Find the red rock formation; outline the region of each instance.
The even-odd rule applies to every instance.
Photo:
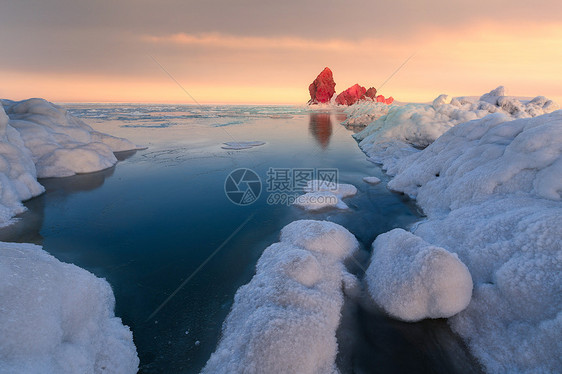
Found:
[[[376,97],[376,102],[384,103],[385,101],[385,97],[383,95],[379,95],[377,96]]]
[[[392,104],[394,100],[393,97],[388,97],[390,98],[385,99],[385,103],[388,105]]]
[[[309,91],[311,98],[308,104],[328,103],[331,99],[335,92],[335,87],[336,83],[334,81],[332,72],[327,66],[309,86]]]
[[[371,87],[366,91],[365,96],[370,98],[374,100],[376,97],[377,92],[376,88],[372,87]]]
[[[340,93],[336,98],[336,103],[342,105],[351,105],[355,103],[359,100],[365,98],[366,91],[365,87],[360,86],[359,84],[355,84],[355,85]]]

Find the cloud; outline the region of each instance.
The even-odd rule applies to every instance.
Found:
[[[218,48],[253,50],[251,49],[268,50],[276,49],[299,50],[340,51],[348,51],[360,48],[361,45],[378,43],[375,39],[362,42],[355,42],[351,40],[337,39],[318,40],[295,37],[258,37],[227,35],[216,33],[190,34],[181,33],[161,36],[144,36],[140,39],[150,43],[189,46],[196,46]]]
[[[211,0],[197,3],[193,1],[165,1],[161,3],[138,1],[77,3],[64,0],[27,0],[8,4],[0,15],[0,43],[5,51],[0,62],[0,74],[4,76],[1,93],[9,98],[12,91],[25,96],[37,96],[33,87],[47,88],[52,83],[52,92],[64,92],[62,96],[48,95],[54,100],[67,100],[78,97],[71,92],[86,86],[103,94],[103,86],[110,87],[112,100],[127,100],[130,95],[143,101],[164,98],[179,101],[183,98],[169,78],[149,56],[153,56],[177,79],[188,88],[197,88],[202,101],[231,101],[237,87],[252,100],[267,96],[269,102],[274,102],[276,92],[283,92],[283,101],[303,102],[307,99],[306,87],[322,68],[329,65],[334,72],[338,91],[357,83],[377,87],[409,56],[416,52],[416,56],[384,87],[387,94],[403,100],[429,100],[444,92],[452,94],[479,94],[501,84],[506,85],[513,94],[536,94],[555,95],[562,82],[557,64],[562,58],[562,24],[559,20],[548,22],[562,5],[548,2],[538,6],[514,2],[489,4],[481,0],[460,4],[441,1],[430,1],[420,5],[400,0],[383,5],[366,1],[334,2],[313,0],[302,3],[291,0],[280,2],[245,0],[234,2]],[[35,77],[28,89],[22,90],[15,78],[27,75]],[[102,94],[97,94],[95,100],[103,100]],[[122,90],[115,82],[123,83]]]

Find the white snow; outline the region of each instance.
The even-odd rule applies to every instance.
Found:
[[[448,320],[450,325],[467,343],[472,351],[488,372],[558,372],[562,366],[562,191],[562,110],[542,115],[556,106],[542,96],[526,102],[506,97],[500,88],[470,104],[462,99],[453,99],[449,105],[468,106],[471,111],[455,118],[481,117],[482,108],[493,114],[457,125],[453,119],[434,122],[436,111],[427,107],[413,108],[402,107],[375,126],[378,135],[366,136],[361,145],[368,154],[385,166],[394,177],[387,187],[414,197],[427,216],[413,232],[430,246],[438,247],[455,254],[468,267],[474,283],[472,298],[467,308]],[[433,140],[427,134],[438,133],[445,127],[452,127],[422,151],[413,149],[410,144],[422,145]],[[410,132],[394,131],[401,126],[398,120],[391,126],[392,116],[404,114],[411,111],[404,119]],[[390,133],[397,136],[402,147],[382,146],[376,136],[387,137],[386,142],[391,143]],[[402,281],[400,274],[389,273],[387,282]],[[383,242],[390,242],[389,237],[383,237]],[[407,140],[403,134],[413,135]],[[400,238],[393,244],[399,246]]]
[[[36,373],[111,373],[120,374],[137,372],[139,361],[130,331],[114,313],[114,297],[110,286],[107,282],[76,266],[60,262],[37,246],[30,244],[0,243],[0,372],[5,374]]]
[[[225,142],[223,146],[221,146],[222,149],[233,150],[238,150],[249,149],[254,147],[261,146],[265,144],[265,142],[261,141],[234,141],[232,142]]]
[[[465,309],[470,302],[473,284],[471,276],[466,266],[458,259],[457,255],[451,253],[442,248],[431,245],[419,237],[401,229],[396,229],[378,236],[373,245],[373,251],[370,264],[365,275],[368,291],[373,300],[387,312],[394,317],[405,321],[417,321],[427,318],[448,318]]]
[[[101,170],[113,166],[117,161],[114,152],[137,149],[134,144],[124,139],[110,136],[96,131],[79,119],[69,114],[66,110],[43,99],[30,99],[17,102],[8,100],[1,100],[0,113],[0,204],[0,226],[8,224],[13,216],[25,210],[21,202],[41,194],[45,189],[37,182],[37,178],[70,176],[79,173],[87,173]]]
[[[552,101],[540,96],[528,102],[521,101],[516,98],[505,95],[505,90],[502,86],[479,98],[473,98],[459,97],[450,99],[447,95],[440,95],[431,105],[425,104],[409,104],[402,106],[391,106],[387,114],[372,122],[362,131],[353,136],[360,141],[360,148],[369,156],[371,161],[381,164],[389,175],[394,175],[399,171],[395,169],[398,160],[427,146],[452,127],[458,124],[472,120],[482,118],[492,113],[500,113],[513,118],[528,118],[551,112],[559,108]],[[353,116],[363,117],[362,113],[356,114],[351,111],[349,120],[353,120]]]
[[[387,114],[392,105],[388,105],[388,104],[364,100],[361,100],[356,103],[345,108],[344,112],[347,116],[346,120],[342,122],[342,125],[355,126],[365,126],[382,116]]]
[[[313,211],[321,210],[329,208],[348,209],[348,206],[341,199],[353,196],[357,193],[357,188],[350,184],[340,184],[333,181],[312,180],[307,182],[307,186],[304,188],[305,194],[298,197],[293,204],[306,210]]]
[[[480,203],[494,195],[517,194],[529,194],[537,197],[560,201],[562,189],[562,160],[560,156],[562,149],[562,110],[538,117],[511,121],[509,117],[501,114],[490,115],[481,120],[468,122],[456,126],[446,133],[425,150],[402,161],[399,174],[388,184],[389,188],[404,192],[415,198],[428,214],[442,214],[465,205]]]
[[[8,117],[0,105],[0,227],[9,224],[12,217],[24,211],[25,209],[21,202],[42,193],[44,189],[36,180],[37,175],[36,168],[29,151],[23,144],[20,134],[15,129],[10,126]]]
[[[380,183],[382,181],[378,178],[373,176],[369,177],[365,177],[364,176],[363,181],[369,184],[375,185]]]
[[[337,351],[336,331],[340,320],[340,313],[343,303],[343,283],[350,285],[355,283],[349,278],[356,278],[347,272],[342,262],[358,249],[358,243],[354,236],[341,226],[330,222],[304,220],[291,223],[282,230],[280,242],[267,247],[256,266],[256,273],[250,282],[237,291],[233,306],[224,324],[221,341],[202,372],[207,373],[338,373],[335,363]]]

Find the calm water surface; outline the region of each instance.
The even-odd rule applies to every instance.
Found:
[[[62,261],[73,263],[107,279],[112,286],[116,297],[116,313],[132,330],[140,358],[142,373],[198,373],[217,345],[222,323],[231,307],[235,291],[252,278],[256,262],[265,248],[276,241],[283,226],[297,219],[325,219],[341,224],[354,233],[366,249],[378,234],[397,227],[407,228],[420,218],[412,202],[385,189],[387,178],[378,167],[368,162],[347,129],[340,125],[342,114],[310,111],[306,108],[290,107],[214,106],[201,107],[164,105],[153,106],[94,104],[69,105],[70,111],[98,130],[125,137],[149,148],[139,151],[119,154],[120,162],[113,168],[101,172],[65,178],[40,180],[48,192],[25,203],[30,210],[23,214],[19,223],[0,233],[0,240],[35,242]],[[369,308],[349,306],[343,316],[353,322],[349,327],[356,335],[355,339],[340,338],[340,361],[344,367],[352,361],[356,372],[458,372],[477,371],[464,349],[442,320],[410,324],[394,321]],[[353,183],[360,190],[356,196],[345,200],[351,210],[309,213],[288,205],[267,203],[267,172],[269,168],[336,168],[339,172],[339,183]],[[236,206],[225,196],[224,183],[229,173],[238,168],[251,168],[261,177],[263,189],[258,200],[249,206]],[[266,141],[264,146],[238,151],[221,149],[222,142],[233,141]],[[364,176],[377,176],[384,181],[373,187],[361,181]],[[204,263],[220,247],[214,258]]]

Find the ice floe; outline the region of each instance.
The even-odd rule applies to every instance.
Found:
[[[222,149],[233,150],[239,150],[248,149],[266,144],[265,142],[261,141],[234,141],[232,142],[225,142],[223,146],[221,146]]]
[[[256,273],[250,282],[237,291],[233,306],[223,326],[222,336],[217,348],[210,358],[202,373],[338,373],[335,361],[338,349],[336,334],[344,299],[342,284],[344,277],[347,284],[353,284],[353,276],[346,271],[343,261],[353,255],[359,246],[354,236],[341,226],[325,221],[302,220],[291,223],[282,230],[280,242],[267,247],[256,265]]]
[[[348,209],[348,206],[341,200],[344,198],[354,196],[357,192],[357,188],[350,184],[341,184],[329,181],[313,180],[307,182],[307,186],[304,188],[305,194],[298,196],[293,205],[300,207],[306,210],[313,211],[321,210],[331,208],[344,209]]]
[[[369,177],[365,177],[364,176],[363,181],[369,184],[375,185],[380,183],[382,181],[378,178],[373,176]]]
[[[37,246],[30,244],[16,244],[0,242],[0,337],[0,372],[7,374],[34,373],[91,373],[98,374],[107,373],[124,374],[137,372],[139,361],[131,332],[114,313],[115,300],[110,285],[104,280],[74,265],[60,262]]]

